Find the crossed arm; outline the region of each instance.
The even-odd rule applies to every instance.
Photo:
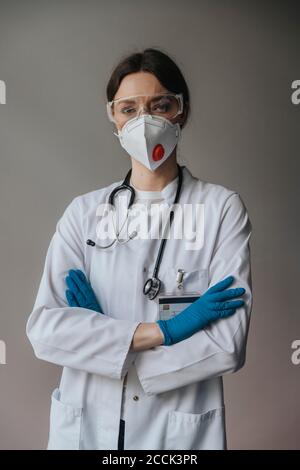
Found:
[[[174,317],[167,320],[159,320],[154,323],[141,323],[135,332],[130,350],[137,351],[146,350],[159,345],[171,345],[190,337],[195,333],[209,325],[213,321],[233,315],[238,308],[244,305],[243,299],[232,300],[245,294],[245,288],[228,289],[234,280],[234,276],[229,276],[208,289],[195,301]],[[102,309],[90,283],[82,271],[71,269],[66,279],[66,283],[68,287],[66,291],[66,297],[71,307],[81,307],[96,311],[102,314]]]
[[[36,301],[26,326],[27,334],[38,358],[63,366],[67,366],[119,379],[123,377],[134,359],[138,376],[146,393],[150,395],[173,389],[194,382],[237,370],[243,365],[245,358],[245,349],[252,302],[249,241],[251,233],[251,224],[244,206],[238,194],[234,193],[229,197],[225,206],[220,232],[210,264],[210,286],[231,273],[235,278],[238,286],[243,286],[246,290],[245,306],[239,309],[236,314],[219,320],[185,340],[171,346],[162,346],[163,337],[157,323],[130,322],[125,320],[118,320],[78,306],[70,307],[65,298],[65,278],[71,266],[84,271],[82,247],[83,235],[76,221],[81,216],[77,197],[72,201],[57,224],[56,230],[48,249],[43,273]]]

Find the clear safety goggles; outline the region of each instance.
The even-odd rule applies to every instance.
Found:
[[[160,116],[170,120],[183,112],[183,94],[165,93],[156,93],[158,94],[147,95],[143,94],[124,97],[113,100],[106,103],[107,114],[110,121],[122,124],[133,118],[139,117],[143,110],[151,115]]]

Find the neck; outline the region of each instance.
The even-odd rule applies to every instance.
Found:
[[[133,158],[131,159],[132,163],[132,171],[130,180],[132,185],[138,190],[147,191],[160,191],[169,183],[177,177],[178,171],[176,157],[176,147],[172,154],[167,158],[163,164],[154,171],[152,171],[147,168],[138,161]]]

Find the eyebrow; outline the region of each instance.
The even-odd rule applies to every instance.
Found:
[[[115,104],[119,104],[121,102],[123,104],[130,104],[135,102],[135,100],[133,99],[124,99],[120,98]],[[156,96],[158,97],[154,97],[150,100],[153,101],[158,101],[163,97],[161,96]]]
[[[131,103],[135,101],[132,99],[124,99],[120,98],[119,101],[116,102],[120,102],[121,101],[123,103]]]

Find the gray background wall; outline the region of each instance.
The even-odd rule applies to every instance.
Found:
[[[241,371],[225,378],[229,448],[299,448],[300,422],[299,389],[300,366],[291,363],[291,342],[300,338],[299,301],[299,196],[300,106],[293,105],[290,98],[292,81],[300,78],[300,53],[299,2],[279,1],[152,0],[96,1],[0,1],[0,78],[7,84],[7,103],[0,106],[0,197],[1,211],[0,338],[7,344],[7,365],[0,365],[0,449],[31,449],[45,448],[48,432],[50,393],[59,379],[60,368],[35,358],[25,333],[25,324],[34,302],[47,248],[59,217],[73,197],[120,180],[129,167],[129,158],[120,146],[105,113],[105,87],[112,69],[123,55],[152,46],[169,53],[182,69],[190,87],[192,112],[179,149],[179,162],[188,166],[192,173],[200,178],[227,186],[240,192],[248,209],[254,229],[252,237],[252,268],[254,301],[246,365]]]

